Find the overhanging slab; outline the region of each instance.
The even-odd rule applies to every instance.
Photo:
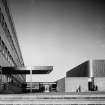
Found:
[[[53,66],[35,66],[30,68],[28,67],[2,67],[2,74],[30,74],[30,70],[32,70],[32,74],[48,74],[53,70]]]

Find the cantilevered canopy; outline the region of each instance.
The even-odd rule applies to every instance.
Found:
[[[32,70],[32,74],[48,74],[53,70],[53,66],[35,66],[30,68],[28,67],[2,67],[2,74],[30,74],[30,70]]]

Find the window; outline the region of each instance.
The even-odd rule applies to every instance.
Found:
[[[5,23],[3,13],[1,16],[1,24],[4,30],[4,27]]]
[[[1,7],[0,9],[0,24],[1,22],[1,18],[2,14]]]

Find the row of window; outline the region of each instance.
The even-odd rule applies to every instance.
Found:
[[[0,36],[0,51],[7,61],[12,65],[14,65],[12,64],[16,65],[12,57],[5,44],[1,38]]]
[[[7,3],[7,1],[6,0],[2,0],[2,2],[5,8],[6,14],[7,12],[8,17],[11,27],[15,40],[17,44],[18,44],[18,43],[15,33],[16,35],[15,31],[11,17]],[[18,56],[18,62],[21,62],[22,63],[19,58]],[[16,54],[17,52],[15,48],[14,47]],[[17,55],[18,55],[19,54],[17,54]]]
[[[5,44],[1,38],[0,36],[0,53],[2,53],[2,54],[12,67],[14,63],[15,67],[16,65],[12,57],[7,48]],[[20,80],[20,79],[19,75],[14,75],[16,76],[12,76],[15,78],[19,80]],[[5,80],[5,79],[4,78],[4,80]]]
[[[12,38],[9,31],[6,23],[2,12],[0,8],[0,22],[2,26],[4,31],[6,34],[7,39],[8,39],[11,44],[12,49],[14,50],[14,46]]]
[[[17,61],[19,63],[19,65],[23,62],[20,62],[20,60],[18,56],[17,51],[14,45],[14,43],[10,34],[8,27],[5,21],[2,11],[1,11],[1,8],[0,8],[0,22],[5,33],[6,36],[10,44],[12,49],[16,54],[17,55]],[[4,49],[4,50],[2,50],[2,54],[5,56],[6,59],[10,62],[10,65],[11,63],[14,63],[15,66],[17,66],[17,64],[15,62],[10,53],[9,53],[9,56],[8,53],[9,51],[7,51],[8,49],[7,48],[6,45],[4,44],[4,47],[2,49]],[[14,28],[12,23],[11,16],[10,16],[9,9],[7,5],[7,1],[6,0],[2,0],[3,4],[5,8],[5,10],[8,16],[8,17],[14,35],[16,33],[14,32]],[[3,43],[3,41],[1,41]],[[17,76],[19,78],[19,76]],[[16,39],[16,38],[15,38]],[[16,40],[17,41],[17,40]],[[3,44],[2,44],[3,45]],[[13,64],[12,64],[13,65]],[[21,76],[20,77],[21,77]]]
[[[5,8],[6,13],[7,13],[10,24],[13,32],[13,34],[15,34],[14,30],[14,26],[13,26],[10,14],[9,9],[7,3],[7,1],[6,0],[2,0],[2,2]]]
[[[14,49],[16,53],[16,48],[15,47],[11,36],[6,23],[3,15],[1,11],[1,8],[0,10],[0,22],[2,26],[8,40],[11,45],[11,47],[13,50],[14,52]],[[18,57],[18,59],[19,59],[19,58]],[[19,60],[18,61],[19,63]]]

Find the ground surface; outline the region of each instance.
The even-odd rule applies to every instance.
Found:
[[[22,94],[1,94],[0,97],[0,104],[23,104],[21,105],[26,104],[24,105],[29,104],[37,105],[44,104],[49,105],[49,104],[53,105],[51,104],[56,105],[54,104],[58,105],[56,104],[63,105],[78,104],[105,104],[105,92],[83,92],[81,93],[38,93]]]

